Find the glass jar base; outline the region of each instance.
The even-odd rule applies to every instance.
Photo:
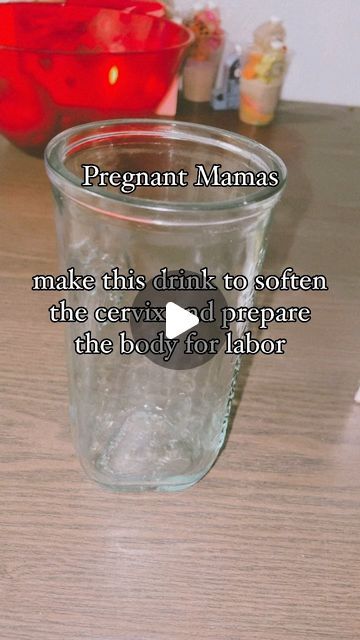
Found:
[[[168,493],[185,491],[195,485],[203,478],[205,474],[200,475],[197,479],[186,482],[174,484],[155,484],[151,483],[137,484],[117,484],[119,485],[110,484],[100,481],[91,477],[87,474],[90,479],[98,485],[107,490],[117,493],[134,493],[155,492]]]
[[[134,493],[155,492],[168,493],[185,491],[199,482],[211,469],[217,458],[216,456],[207,467],[196,474],[181,477],[179,476],[157,481],[153,480],[146,481],[125,479],[108,479],[95,474],[92,469],[87,468],[82,461],[82,467],[89,479],[100,487],[116,493]]]

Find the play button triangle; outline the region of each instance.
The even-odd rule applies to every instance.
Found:
[[[172,302],[166,303],[166,338],[171,339],[175,338],[183,333],[196,326],[199,322],[199,318],[194,314],[184,309],[180,306]]]

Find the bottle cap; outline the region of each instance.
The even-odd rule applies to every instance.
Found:
[[[212,11],[218,8],[218,7],[217,3],[212,0],[210,0],[207,5],[207,8]]]
[[[270,17],[270,22],[275,25],[276,24],[281,24],[282,20],[278,17],[273,15],[273,16]]]

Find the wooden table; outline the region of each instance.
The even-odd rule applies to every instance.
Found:
[[[272,304],[310,304],[314,315],[310,324],[271,328],[268,335],[289,338],[286,356],[258,356],[247,361],[242,374],[242,397],[227,445],[208,477],[188,492],[172,495],[153,494],[119,495],[100,489],[85,478],[74,454],[68,426],[66,373],[61,328],[48,322],[46,309],[58,296],[31,292],[31,276],[36,273],[58,273],[50,188],[41,161],[27,156],[2,140],[0,144],[1,329],[0,542],[0,640],[267,640],[358,640],[360,633],[360,407],[352,402],[360,378],[359,271],[359,145],[360,111],[337,107],[284,103],[275,124],[263,130],[239,125],[236,114],[184,109],[181,118],[223,126],[253,136],[280,154],[290,169],[287,193],[275,216],[264,273],[277,273],[290,264],[297,273],[326,274],[330,288],[328,292],[272,294]]]

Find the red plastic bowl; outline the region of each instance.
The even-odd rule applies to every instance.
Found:
[[[127,116],[152,115],[167,92],[192,39],[190,32],[183,27],[163,18],[103,8],[42,3],[10,3],[0,5],[0,131],[15,144],[33,153],[39,153],[53,135],[66,128],[82,122]]]
[[[69,5],[93,6],[111,8],[123,11],[129,13],[133,12],[138,13],[156,16],[157,17],[164,17],[166,13],[165,6],[160,2],[153,0],[67,0],[66,4]]]

